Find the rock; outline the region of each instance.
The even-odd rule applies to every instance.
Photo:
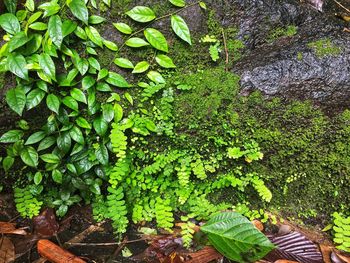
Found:
[[[277,236],[282,236],[288,234],[292,232],[292,229],[290,225],[281,225],[279,228],[279,230]]]

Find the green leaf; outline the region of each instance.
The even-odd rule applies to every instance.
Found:
[[[62,182],[63,176],[61,172],[59,170],[55,169],[52,172],[52,178],[54,182],[61,184]]]
[[[76,120],[76,124],[80,127],[86,129],[91,129],[91,125],[90,124],[86,119],[82,117],[78,117]]]
[[[96,159],[103,165],[107,165],[109,161],[109,155],[108,150],[106,146],[102,144],[99,144],[99,145],[95,151]]]
[[[149,43],[155,48],[159,50],[164,52],[168,52],[168,44],[166,39],[163,34],[159,31],[153,28],[148,28],[144,30],[144,34]]]
[[[70,20],[65,20],[62,24],[62,33],[63,37],[65,37],[69,35],[75,31],[77,27],[77,23]]]
[[[169,0],[170,3],[177,7],[184,7],[186,4],[185,0]]]
[[[103,3],[107,5],[109,8],[111,5],[111,0],[103,0]]]
[[[133,31],[131,27],[128,25],[124,23],[113,23],[114,27],[119,31],[122,33],[126,34],[130,34],[128,35],[132,34]]]
[[[3,167],[6,172],[10,170],[10,169],[13,165],[15,160],[15,158],[10,156],[6,156],[8,157],[5,157],[2,163],[3,163]]]
[[[27,165],[31,167],[37,167],[38,163],[38,154],[34,148],[30,146],[26,147],[23,147],[23,148],[20,153],[20,156],[23,162]]]
[[[77,26],[76,30],[74,32],[78,37],[84,40],[87,40],[87,36],[84,30],[85,29],[80,28],[82,27]]]
[[[65,154],[68,153],[71,147],[71,138],[69,132],[61,132],[59,136],[57,138],[57,146],[61,152]]]
[[[262,258],[275,247],[264,234],[257,230],[249,220],[236,212],[223,212],[212,217],[206,224],[201,227],[201,231],[207,234],[210,242],[221,254],[228,258],[237,262],[254,262]]]
[[[118,51],[118,47],[115,43],[111,42],[113,41],[103,40],[103,44],[109,49],[113,51]]]
[[[14,53],[12,54],[13,53],[9,54],[7,58],[8,68],[12,73],[21,78],[27,80],[29,80],[28,74],[28,70],[26,67],[27,63],[26,60],[23,55]]]
[[[101,136],[105,135],[108,129],[108,123],[101,117],[103,116],[98,116],[93,122],[93,126],[97,134]]]
[[[88,60],[91,67],[99,71],[100,71],[101,67],[97,59],[93,58],[94,57],[89,57]]]
[[[95,83],[96,82],[94,78],[91,76],[87,76],[83,78],[82,82],[82,86],[83,90],[87,90],[92,87]]]
[[[34,176],[34,183],[37,185],[39,185],[41,182],[43,178],[43,176],[41,172],[36,172]]]
[[[199,5],[202,9],[206,10],[207,8],[206,3],[201,1],[200,3],[199,1]]]
[[[77,101],[87,104],[87,100],[85,95],[84,92],[79,89],[75,88],[71,89],[70,93],[71,97],[75,99]]]
[[[38,8],[44,10],[44,18],[47,17],[51,16],[59,12],[60,8],[61,8],[59,4],[58,5],[57,0],[52,0],[52,1],[41,4]]]
[[[39,131],[34,133],[30,136],[29,137],[25,143],[25,145],[29,145],[34,144],[39,142],[46,137],[46,133],[43,131]]]
[[[182,17],[178,15],[172,15],[171,18],[171,24],[172,28],[176,35],[189,44],[192,45],[191,41],[191,37],[189,29],[186,23]]]
[[[21,31],[20,24],[16,16],[12,14],[8,13],[7,13],[0,16],[0,26],[8,33],[12,35],[14,35],[19,32]]]
[[[96,28],[92,27],[93,26],[89,26],[85,28],[85,32],[86,32],[88,38],[94,43],[98,46],[102,48],[103,46],[103,42],[102,38]]]
[[[37,150],[40,151],[44,150],[49,148],[56,143],[56,138],[54,136],[50,136],[48,137],[47,137],[41,141],[39,145]]]
[[[152,81],[156,83],[164,84],[166,82],[162,75],[159,72],[155,71],[150,71],[147,75],[148,78]]]
[[[0,143],[14,143],[22,139],[24,132],[21,130],[11,130],[3,134],[0,138]]]
[[[106,22],[106,19],[100,16],[96,15],[91,15],[93,16],[90,16],[88,20],[89,24],[99,24],[104,22],[105,20]]]
[[[166,68],[176,68],[176,67],[171,58],[165,55],[157,55],[156,57],[156,61],[161,67]]]
[[[126,13],[129,17],[138,22],[144,23],[149,22],[155,19],[156,17],[155,12],[154,14],[153,10],[148,7],[142,6],[137,6],[127,12]]]
[[[62,40],[63,42],[62,23],[61,18],[57,15],[53,15],[55,16],[51,16],[48,23],[48,32],[50,37],[55,45],[59,48],[61,48]]]
[[[133,69],[134,67],[133,63],[128,59],[124,58],[116,58],[114,61],[114,63],[118,66],[122,68]]]
[[[97,80],[99,80],[103,79],[108,76],[109,72],[107,69],[104,68],[99,71]]]
[[[12,52],[18,48],[24,45],[32,39],[30,38],[28,38],[24,32],[19,32],[11,38],[11,39],[8,43],[9,52]]]
[[[119,74],[114,72],[109,72],[108,79],[107,77],[106,82],[114,86],[122,88],[126,88],[130,87],[129,83]]]
[[[43,31],[47,29],[47,24],[42,22],[37,22],[30,24],[29,27],[30,28],[34,30],[41,31]]]
[[[133,99],[131,95],[127,92],[124,94],[124,96],[128,101],[132,106],[134,102],[133,103]]]
[[[147,46],[149,45],[149,43],[142,39],[137,37],[133,37],[133,38],[128,39],[125,43],[127,46],[137,48]]]
[[[88,10],[84,1],[85,0],[70,0],[66,2],[68,2],[68,6],[75,17],[77,18],[86,24],[88,24],[88,19],[89,17]]]
[[[59,114],[60,101],[58,97],[57,96],[53,94],[49,94],[46,99],[46,103],[49,109],[57,114]]]
[[[146,61],[142,61],[135,65],[133,72],[132,70],[132,73],[142,73],[148,70],[150,66],[148,62]]]
[[[106,83],[98,83],[96,87],[97,90],[103,92],[112,92],[112,90],[110,86]]]
[[[27,23],[28,23],[28,25],[32,24],[34,22],[38,19],[39,19],[42,14],[42,13],[43,12],[39,11],[35,13],[30,16]]]
[[[66,96],[62,101],[62,103],[71,109],[75,111],[78,111],[79,109],[78,103],[75,99],[70,96]]]
[[[56,81],[56,71],[55,64],[49,54],[43,53],[38,57],[38,61],[41,68],[46,75],[51,79],[55,81]]]
[[[118,121],[122,120],[123,116],[123,109],[119,104],[115,103],[114,106],[114,121],[116,122],[120,122]]]
[[[109,104],[106,104],[102,106],[102,111],[104,120],[109,123],[110,122],[113,120],[114,116],[114,112],[113,105]]]
[[[46,94],[45,92],[38,88],[35,89],[28,93],[26,100],[26,104],[27,110],[29,110],[35,107],[41,103],[41,102],[44,98]]]
[[[84,144],[84,139],[83,135],[81,131],[77,126],[73,126],[69,132],[70,135],[72,139],[73,140],[78,143],[80,144]]]
[[[44,154],[39,157],[45,162],[48,163],[56,164],[60,162],[60,157],[54,154],[48,153],[50,154]]]
[[[34,12],[35,8],[35,5],[34,0],[26,0],[25,6],[30,12]]]
[[[23,89],[19,87],[17,87],[7,91],[6,96],[6,101],[10,108],[14,111],[21,116],[25,107],[26,102],[26,98],[25,93]]]

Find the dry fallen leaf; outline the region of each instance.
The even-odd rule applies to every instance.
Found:
[[[253,220],[252,223],[258,230],[262,232],[264,229],[264,227],[262,223],[258,220]]]
[[[324,263],[332,263],[331,259],[331,255],[333,247],[321,244],[320,247],[320,248],[323,258]]]
[[[331,257],[333,261],[333,262],[338,263],[334,260],[336,259],[340,259],[340,262],[349,263],[350,263],[350,257],[347,257],[335,252],[332,252]]]
[[[0,240],[0,262],[2,263],[6,263],[13,262],[15,259],[15,251],[14,246],[10,239],[6,237],[2,237]]]
[[[273,263],[299,263],[297,261],[293,261],[285,260],[281,259],[283,260],[278,260]]]
[[[8,234],[23,235],[27,235],[27,232],[23,229],[19,228],[19,229],[16,228],[16,224],[15,223],[5,222],[0,222],[0,233],[3,234]]]
[[[189,263],[206,263],[223,258],[223,256],[214,248],[210,246],[207,246],[202,249],[196,252],[184,254],[185,259],[190,258],[184,262]]]
[[[55,215],[53,209],[49,208],[42,210],[44,211],[40,213],[41,214],[33,218],[34,227],[35,231],[38,235],[46,237],[50,237],[56,234],[59,228],[59,224],[57,223]]]

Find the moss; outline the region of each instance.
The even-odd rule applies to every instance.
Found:
[[[298,60],[301,61],[303,60],[303,54],[300,52],[298,52],[297,57]]]
[[[270,31],[269,35],[268,36],[267,41],[270,43],[282,37],[289,37],[294,36],[297,32],[297,27],[293,25],[288,25],[287,27],[283,28],[284,27],[279,27]]]
[[[340,54],[341,50],[342,49],[330,41],[332,40],[325,38],[327,39],[321,39],[314,42],[310,42],[307,46],[312,49],[316,53],[317,57],[321,58],[327,56],[335,56]]]
[[[5,73],[0,73],[0,89],[4,88],[6,80],[5,79]]]

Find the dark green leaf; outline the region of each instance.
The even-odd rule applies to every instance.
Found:
[[[32,90],[27,96],[26,102],[27,110],[29,110],[35,107],[40,104],[44,97],[45,97],[46,93],[40,89],[39,88],[35,88],[37,89]]]
[[[103,165],[107,165],[109,161],[109,154],[106,146],[102,144],[99,144],[98,148],[95,150],[95,154],[98,161]]]
[[[57,15],[53,15],[55,16],[51,16],[48,23],[48,29],[49,35],[55,45],[59,48],[61,48],[62,40],[63,42],[62,23],[61,18]]]
[[[111,92],[112,90],[110,86],[106,83],[98,83],[96,87],[97,90],[103,92]]]
[[[28,38],[26,34],[23,32],[19,32],[11,38],[11,39],[8,43],[9,52],[12,52],[18,48],[26,44],[31,38]]]
[[[191,41],[191,37],[189,29],[186,23],[182,17],[178,15],[173,15],[171,18],[171,24],[172,28],[176,35],[189,44],[192,45]]]
[[[129,17],[138,22],[144,23],[149,22],[155,19],[156,18],[155,14],[152,9],[148,8],[150,7],[141,6],[137,6],[127,12],[126,13]]]
[[[108,123],[101,117],[103,116],[98,116],[93,122],[93,126],[95,130],[98,135],[102,136],[106,134],[108,127]]]
[[[113,120],[114,116],[114,112],[113,105],[109,104],[106,104],[102,106],[102,111],[104,120],[109,123],[110,122]]]
[[[23,147],[23,148],[20,153],[20,156],[23,162],[27,165],[33,167],[37,167],[38,163],[38,154],[34,148],[30,146],[26,147]]]
[[[78,143],[80,144],[84,144],[84,139],[83,135],[81,131],[77,126],[73,126],[73,127],[69,132],[72,139],[73,140]]]
[[[84,0],[69,0],[68,2],[68,6],[75,17],[77,18],[86,24],[88,24],[88,16],[89,18],[88,10],[85,4]]]
[[[71,109],[75,111],[78,111],[79,108],[78,103],[75,99],[70,96],[66,96],[62,101],[62,103]]]
[[[82,83],[82,88],[83,90],[87,90],[92,87],[95,83],[96,82],[94,78],[91,76],[87,76],[83,78]]]
[[[16,16],[12,14],[8,13],[7,13],[0,16],[0,26],[7,32],[12,35],[14,35],[19,32],[21,31],[20,24]]]
[[[28,70],[26,67],[27,63],[26,60],[23,55],[14,53],[13,55],[12,53],[8,55],[7,59],[8,65],[8,69],[14,74],[23,79],[28,80]]]
[[[62,205],[61,204],[56,212],[57,216],[62,217],[65,215],[66,215],[66,214],[68,210],[68,206],[63,204]]]
[[[46,99],[46,103],[49,109],[57,114],[59,114],[60,101],[58,97],[57,96],[53,94],[49,94]]]
[[[38,147],[37,151],[41,151],[49,148],[56,143],[56,138],[54,136],[51,136],[47,137],[41,141]]]
[[[124,23],[113,23],[113,24],[116,29],[122,33],[127,34],[132,34],[133,31],[131,27],[128,25]]]
[[[39,157],[45,162],[48,163],[56,164],[60,162],[60,157],[54,154],[48,153],[50,154],[44,154]]]
[[[164,52],[168,52],[168,45],[166,39],[163,34],[159,31],[153,28],[148,28],[144,30],[144,34],[149,43],[155,48],[159,50]]]
[[[130,86],[126,80],[119,74],[114,72],[109,72],[109,75],[107,79],[106,78],[106,82],[114,86],[122,88],[126,88],[130,87]]]
[[[39,131],[34,133],[30,136],[29,137],[25,143],[25,145],[29,145],[34,144],[39,142],[46,137],[46,133],[43,131]]]
[[[22,130],[11,130],[3,134],[0,138],[0,143],[14,143],[18,141],[23,137],[24,133]]]
[[[10,169],[13,165],[15,160],[14,157],[8,156],[6,157],[5,157],[2,163],[3,163],[3,167],[6,172],[10,170]]]
[[[65,37],[69,35],[75,31],[77,27],[77,23],[70,20],[65,20],[62,25],[62,33],[63,37]]]
[[[62,182],[63,176],[61,172],[59,170],[55,169],[52,172],[52,178],[54,182],[61,184]]]
[[[61,132],[61,133],[57,138],[57,146],[61,152],[65,154],[68,153],[71,147],[71,138],[69,132]]]
[[[171,58],[165,55],[157,55],[156,57],[156,61],[161,67],[168,68],[176,68],[176,67]]]
[[[52,59],[48,54],[44,53],[38,57],[39,64],[45,74],[51,79],[56,81],[56,70],[55,65]]]
[[[125,43],[127,46],[137,48],[147,46],[149,45],[149,43],[142,39],[137,37],[133,37],[133,38],[128,39]]]
[[[77,101],[87,104],[86,96],[85,96],[84,92],[79,89],[75,88],[71,89],[70,93],[71,97],[75,99]]]
[[[7,91],[6,96],[6,101],[8,105],[9,105],[11,109],[21,116],[22,116],[22,114],[26,104],[26,98],[24,90],[20,87],[16,87]]]

